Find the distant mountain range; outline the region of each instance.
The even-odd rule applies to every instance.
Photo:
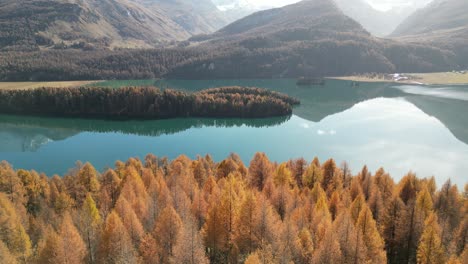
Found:
[[[395,7],[386,11],[380,11],[371,6],[366,0],[334,0],[337,5],[345,14],[358,22],[368,31],[375,36],[383,37],[388,35],[393,32],[400,23],[419,8],[423,7],[428,0],[412,1],[412,4],[403,5],[400,7]],[[275,6],[264,6],[260,7],[251,3],[255,1],[241,0],[212,0],[213,2],[224,14],[232,22],[260,10],[270,9]]]
[[[394,31],[391,39],[384,39],[373,36],[388,33],[401,17],[395,17],[385,25],[385,17],[362,0],[305,0],[292,5],[255,12],[228,24],[232,20],[252,12],[252,6],[240,0],[150,0],[0,0],[0,71],[0,80],[20,80],[130,78],[154,78],[166,76],[177,78],[258,78],[343,75],[371,72],[416,72],[443,71],[464,67],[468,62],[466,14],[459,10],[467,10],[467,0],[438,0],[410,17]],[[373,25],[384,25],[373,28],[374,35],[367,30]]]
[[[456,55],[457,62],[462,69],[466,69],[468,66],[468,0],[434,0],[433,2],[409,17],[390,35],[397,40],[409,43],[430,43],[434,46],[451,51]]]
[[[394,36],[407,36],[409,35],[434,34],[441,32],[457,30],[468,27],[468,0],[435,0],[424,8],[417,11],[400,24],[392,34]]]
[[[166,45],[172,41],[181,41],[200,34],[209,34],[235,21],[269,6],[259,6],[248,0],[81,0],[1,0],[0,6],[0,50],[34,50],[48,48],[65,48],[69,47],[82,48],[86,43],[88,48],[94,47],[119,48],[146,48]],[[358,22],[373,35],[381,37],[388,35],[396,29],[398,25],[414,11],[415,6],[382,12],[375,9],[364,0],[334,0],[343,13]],[[418,26],[425,23],[419,23],[418,17],[424,17],[424,11],[420,11],[407,20],[395,31],[394,35],[406,35],[423,29]],[[450,21],[457,23],[450,12],[445,12],[447,8],[442,5],[442,10],[435,10],[447,0],[435,0],[430,9],[451,17],[447,24],[452,25]],[[429,18],[436,24],[443,16],[434,15]],[[464,8],[458,8],[458,13],[463,13]],[[426,30],[430,30],[432,25],[427,25]],[[457,0],[462,4],[467,1]]]
[[[294,31],[300,30],[303,32],[295,32],[291,40],[295,38],[307,40],[324,38],[320,35],[309,34],[313,31],[322,31],[322,33],[335,32],[346,32],[361,35],[369,35],[362,26],[352,19],[347,17],[329,0],[306,0],[296,4],[290,5],[280,8],[276,8],[258,12],[237,21],[225,27],[211,35],[210,38],[238,39],[240,34],[243,37],[249,36],[251,37],[275,35],[279,40],[286,36],[282,35],[281,32]],[[305,33],[301,37],[299,33]]]
[[[422,45],[402,45],[393,41],[379,39],[372,36],[358,23],[345,15],[332,0],[307,0],[280,8],[257,12],[235,22],[212,34],[203,36],[196,36],[190,39],[193,47],[200,46],[209,47],[210,53],[205,60],[192,60],[184,66],[173,71],[171,76],[180,78],[188,75],[188,78],[231,78],[240,76],[249,78],[264,77],[268,78],[278,77],[317,76],[346,75],[358,72],[372,72],[415,71],[427,71],[440,70],[451,65],[453,58],[445,51]]]
[[[190,35],[203,34],[209,33],[217,30],[231,22],[217,7],[211,0],[130,0],[133,2],[142,5],[150,10],[162,10],[164,14],[181,27]]]
[[[221,11],[209,0],[97,0],[1,0],[0,5],[0,50],[36,50],[40,48],[90,47],[125,48],[146,48],[159,46],[171,41],[178,41],[186,39],[193,35],[212,32],[229,23],[223,16]]]
[[[233,22],[244,17],[253,13],[260,10],[257,6],[253,5],[247,0],[211,0],[223,14],[229,22]]]
[[[393,32],[398,25],[415,10],[411,8],[395,8],[385,12],[374,9],[373,7],[364,0],[335,0],[338,6],[345,14],[358,22],[371,33],[376,36],[383,37],[388,35]]]

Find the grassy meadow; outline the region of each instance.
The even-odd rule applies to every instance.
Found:
[[[399,81],[398,83],[418,84],[437,85],[453,85],[468,84],[468,72],[463,73],[457,72],[439,72],[437,73],[410,73],[403,75],[409,77],[409,80]],[[391,79],[387,78],[382,73],[377,75],[358,75],[354,76],[334,77],[332,79],[346,80],[360,82],[396,82]]]
[[[23,90],[39,88],[43,87],[60,88],[64,88],[90,85],[91,84],[97,83],[100,81],[63,81],[61,82],[0,82],[0,89],[3,90],[7,89],[12,90]]]

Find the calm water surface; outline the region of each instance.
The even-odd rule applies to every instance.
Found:
[[[410,170],[422,177],[435,176],[439,185],[449,178],[459,185],[464,185],[468,179],[468,87],[459,86],[453,87],[396,86],[389,84],[362,84],[358,87],[351,87],[348,81],[328,81],[325,87],[297,87],[294,80],[219,80],[214,81],[141,81],[107,82],[100,85],[114,87],[131,84],[152,85],[194,91],[210,87],[233,85],[262,87],[286,93],[301,100],[301,106],[297,107],[291,117],[254,120],[238,119],[182,119],[151,121],[129,121],[123,122],[95,120],[67,119],[10,116],[0,115],[0,160],[6,160],[16,168],[34,169],[49,174],[63,174],[79,160],[89,161],[101,170],[112,166],[116,160],[126,160],[131,157],[143,157],[148,153],[175,158],[182,153],[194,159],[197,155],[211,154],[218,162],[233,152],[238,153],[247,164],[257,151],[265,152],[274,161],[285,161],[291,158],[303,157],[311,161],[316,155],[322,160],[332,157],[338,162],[347,161],[355,173],[366,163],[373,171],[382,166],[397,180]]]

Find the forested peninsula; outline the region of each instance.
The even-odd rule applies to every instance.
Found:
[[[109,168],[101,173],[90,164],[78,164],[63,177],[40,174],[34,171],[15,170],[6,162],[0,163],[0,255],[3,263],[188,263],[192,264],[217,263],[340,263],[349,264],[372,263],[424,263],[457,264],[465,263],[468,256],[466,241],[468,229],[467,199],[468,185],[461,191],[449,181],[437,188],[434,178],[419,178],[410,172],[397,183],[383,168],[371,173],[366,166],[356,174],[351,173],[347,164],[338,165],[332,158],[322,163],[316,158],[310,162],[300,159],[278,164],[270,161],[264,153],[257,153],[246,167],[239,156],[232,154],[221,162],[216,162],[209,156],[191,159],[183,155],[172,161],[149,154],[144,160],[132,158],[125,162],[117,161],[114,168]]]
[[[97,118],[128,119],[159,119],[193,117],[246,118],[261,118],[291,115],[293,106],[300,103],[299,101],[286,95],[264,89],[256,88],[234,87],[212,88],[193,93],[167,89],[163,90],[153,87],[129,87],[117,89],[98,87],[81,87],[77,88],[41,88],[29,90],[0,90],[0,114],[36,115],[66,117]]]

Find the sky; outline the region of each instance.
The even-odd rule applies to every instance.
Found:
[[[255,6],[260,6],[258,7],[267,6],[273,6],[278,7],[298,2],[298,0],[248,0],[248,2]]]
[[[422,7],[432,0],[365,0],[370,4],[376,9],[384,11],[387,11],[393,8],[416,7]],[[258,7],[273,6],[278,7],[298,2],[298,0],[247,0],[251,4]]]
[[[383,11],[387,11],[393,8],[397,8],[414,7],[418,8],[422,7],[431,1],[432,0],[365,0],[370,4],[376,9]],[[277,0],[280,1],[282,0]]]

